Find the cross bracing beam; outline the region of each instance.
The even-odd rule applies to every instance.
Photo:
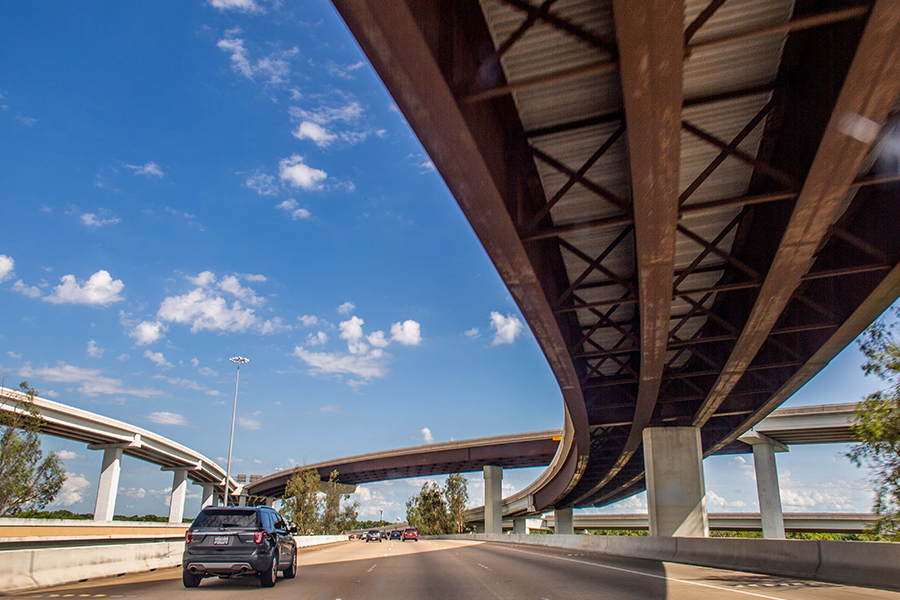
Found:
[[[883,123],[892,104],[900,93],[900,12],[897,1],[879,0],[874,6],[815,158],[793,210],[792,216],[740,338],[715,384],[693,419],[694,426],[703,426],[738,382],[764,342],[805,274],[811,267],[815,252],[833,221],[853,182],[870,144],[845,133],[847,119],[865,119],[877,124]]]

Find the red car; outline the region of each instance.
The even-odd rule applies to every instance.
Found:
[[[402,538],[403,542],[410,540],[418,542],[418,531],[414,528],[408,528],[403,531]]]

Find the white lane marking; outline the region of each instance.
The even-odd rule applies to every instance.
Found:
[[[638,575],[680,583],[724,591],[771,600],[786,600],[782,598],[746,591],[712,585],[693,581],[685,580],[632,570],[618,567],[569,558],[520,550],[503,546],[497,546],[500,548],[511,551],[581,564]]]
[[[374,564],[373,566],[369,568],[367,572],[371,573],[377,566],[377,564]]]

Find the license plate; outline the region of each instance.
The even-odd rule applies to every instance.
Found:
[[[214,545],[228,545],[230,536],[215,536],[213,542]]]

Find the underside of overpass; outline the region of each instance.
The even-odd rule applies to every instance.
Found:
[[[801,0],[543,0],[439,0],[431,1],[335,0],[335,5],[435,163],[521,309],[558,380],[567,413],[560,450],[547,472],[526,491],[531,509],[605,506],[644,488],[643,430],[672,426],[700,428],[704,455],[723,450],[804,384],[900,295],[900,240],[893,229],[900,220],[897,146],[900,85],[900,2],[890,0],[871,3]]]

